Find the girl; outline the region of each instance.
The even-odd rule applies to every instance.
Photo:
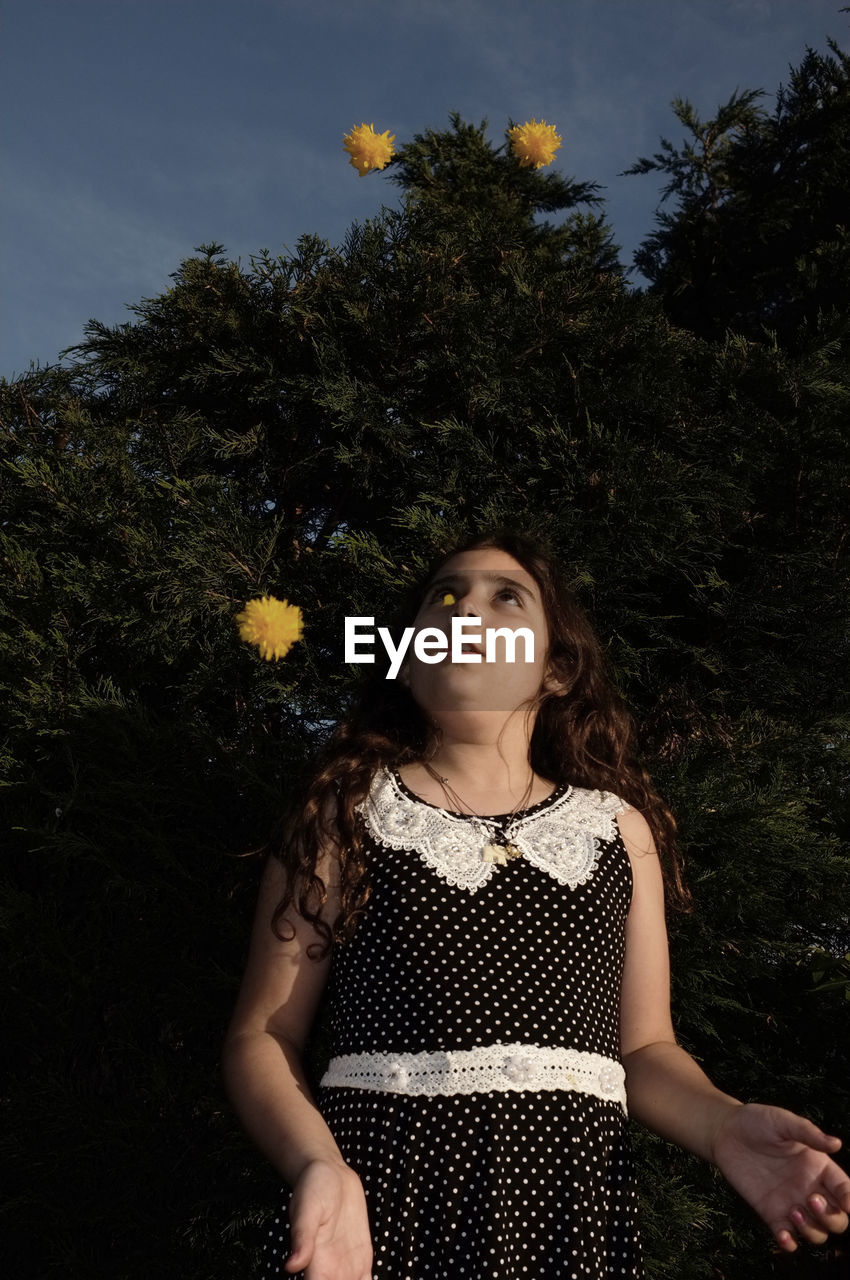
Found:
[[[740,1101],[716,1088],[676,1039],[671,1021],[664,891],[679,909],[690,910],[672,818],[636,759],[633,721],[613,687],[599,642],[541,540],[501,531],[468,540],[439,562],[403,623],[450,637],[452,617],[481,619],[467,634],[492,628],[526,629],[533,639],[533,661],[497,642],[494,661],[421,661],[411,645],[395,682],[378,669],[359,710],[339,726],[322,752],[304,796],[284,824],[280,853],[266,862],[245,975],[222,1054],[226,1086],[245,1128],[292,1189],[267,1238],[262,1275],[320,1280],[539,1280],[643,1276],[627,1116],[714,1163],[788,1251],[848,1228],[850,1181],[830,1156],[842,1142],[785,1108]],[[322,997],[328,1001],[331,1061],[314,1090],[301,1062]]]

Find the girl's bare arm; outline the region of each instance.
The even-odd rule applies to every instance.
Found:
[[[228,1032],[222,1055],[222,1066],[227,1092],[246,1131],[292,1189],[308,1164],[318,1159],[348,1167],[312,1096],[303,1070],[301,1054],[296,1045],[273,1032]]]
[[[222,1072],[227,1092],[248,1134],[291,1187],[311,1160],[325,1160],[348,1167],[311,1093],[302,1065],[302,1054],[329,975],[332,953],[317,961],[307,956],[306,947],[321,937],[292,905],[283,922],[282,933],[296,932],[291,941],[279,941],[270,927],[272,912],[283,894],[284,872],[278,860],[269,858],[261,881],[249,953],[239,994],[222,1049]],[[328,887],[328,901],[321,915],[331,924],[338,910],[339,886],[333,861],[327,854],[318,871]]]
[[[669,949],[666,929],[662,873],[659,859],[648,823],[633,807],[616,818],[632,866],[633,896],[626,924],[626,955],[621,987],[620,1050],[626,1074],[626,1088],[630,1115],[654,1132],[710,1161],[712,1157],[714,1133],[730,1113],[744,1104],[716,1087],[691,1055],[677,1043],[671,1017]]]
[[[658,1134],[712,1162],[770,1228],[779,1246],[789,1252],[797,1248],[794,1232],[810,1243],[822,1244],[831,1232],[846,1232],[850,1210],[850,1180],[831,1157],[843,1143],[839,1136],[829,1135],[811,1121],[784,1108],[741,1101],[717,1088],[689,1053],[676,1042],[670,1015],[670,978],[661,868],[646,818],[633,809],[617,818],[633,870],[633,896],[626,927],[626,957],[621,990],[620,1043],[630,1115]]]

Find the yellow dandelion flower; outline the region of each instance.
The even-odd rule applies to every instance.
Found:
[[[344,146],[350,155],[350,162],[358,171],[361,177],[372,169],[383,169],[393,155],[394,149],[392,145],[395,140],[395,135],[390,135],[388,130],[378,135],[374,130],[374,126],[363,123],[344,136]]]
[[[512,127],[509,132],[513,154],[518,158],[521,167],[533,166],[538,169],[552,162],[556,151],[560,146],[562,139],[553,126],[542,121],[538,122],[534,118],[524,124]]]
[[[248,601],[243,611],[236,615],[235,621],[239,624],[240,639],[255,645],[264,659],[269,660],[285,657],[292,645],[301,639],[303,631],[302,613],[299,607],[267,595],[259,599]]]

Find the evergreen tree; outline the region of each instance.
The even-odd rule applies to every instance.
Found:
[[[657,212],[658,227],[634,254],[634,263],[651,283],[649,292],[661,297],[671,322],[708,338],[722,340],[727,329],[759,341],[770,330],[783,346],[811,346],[821,316],[826,340],[832,336],[847,342],[847,305],[850,298],[850,234],[846,220],[850,199],[850,59],[830,37],[827,42],[835,57],[824,56],[809,48],[800,66],[791,70],[789,87],[780,86],[772,117],[756,104],[763,90],[735,93],[710,121],[702,122],[691,102],[675,97],[672,106],[677,117],[693,136],[677,151],[665,137],[653,159],[643,157],[625,174],[641,174],[656,170],[670,175],[661,200],[673,194],[679,199],[674,213]]]
[[[835,1038],[848,978],[847,590],[841,435],[848,385],[824,353],[730,335],[718,342],[670,324],[659,298],[627,289],[606,222],[575,207],[595,203],[594,187],[529,170],[453,115],[450,129],[415,137],[387,167],[402,189],[402,205],[352,228],[339,249],[306,234],[289,257],[260,253],[245,271],[213,243],[182,263],[169,290],[134,307],[137,321],[109,327],[92,320],[71,369],[48,368],[0,385],[3,598],[4,824],[11,834],[2,887],[10,998],[5,1144],[19,1190],[6,1212],[21,1276],[250,1276],[279,1180],[241,1133],[221,1090],[217,1058],[240,976],[260,866],[243,852],[261,846],[309,754],[357,691],[359,673],[342,662],[346,615],[386,617],[435,550],[474,528],[507,521],[546,523],[569,577],[610,648],[619,684],[642,724],[645,761],[679,817],[698,913],[670,920],[677,1034],[720,1087],[740,1097],[785,1105],[840,1133],[850,1132],[846,1070]],[[808,1274],[806,1256],[773,1258],[769,1232],[709,1167],[636,1128],[649,1277]],[[282,661],[267,664],[237,639],[234,617],[247,600],[268,592],[303,607],[306,638]],[[321,1024],[308,1054],[314,1080],[324,1068]],[[558,226],[534,222],[540,212],[565,214]],[[807,1251],[826,1267],[834,1245]]]

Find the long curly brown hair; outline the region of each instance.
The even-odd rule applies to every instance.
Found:
[[[539,588],[549,627],[548,667],[562,683],[562,693],[540,691],[532,707],[534,723],[527,760],[536,774],[554,782],[613,792],[644,814],[661,858],[668,907],[691,913],[695,905],[684,880],[684,861],[678,844],[676,819],[656,791],[638,757],[635,720],[614,685],[604,651],[585,612],[559,573],[556,555],[545,535],[503,527],[472,536],[438,555],[423,581],[410,586],[389,630],[395,646],[418,614],[425,588],[449,559],[462,552],[490,548],[507,552],[532,575]],[[267,851],[285,866],[285,893],[272,915],[271,926],[278,939],[291,941],[278,931],[278,923],[298,894],[298,911],[326,940],[317,959],[324,958],[333,944],[350,942],[372,892],[362,816],[354,809],[367,795],[376,770],[431,759],[440,743],[440,728],[425,715],[402,680],[385,678],[390,660],[377,657],[354,709],[341,721],[315,756]],[[332,849],[340,887],[340,912],[330,928],[320,914],[327,901],[327,886],[317,870],[322,854]]]

